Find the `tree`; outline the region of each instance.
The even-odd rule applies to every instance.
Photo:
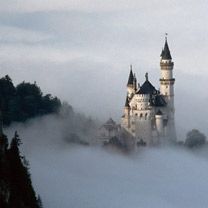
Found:
[[[196,129],[192,129],[194,130],[189,131],[187,134],[185,142],[185,146],[192,148],[195,147],[201,146],[205,144],[206,140],[206,136],[198,130]]]
[[[10,199],[9,203],[11,208],[22,208],[26,207],[31,208],[39,208],[38,200],[37,200],[35,192],[33,188],[31,180],[29,171],[28,170],[28,163],[25,159],[25,158],[20,155],[19,146],[21,143],[21,141],[16,131],[14,137],[12,140],[10,145],[10,149],[8,151],[8,157],[10,165]]]
[[[44,96],[39,86],[35,83],[32,84],[27,82],[23,82],[19,84],[15,87],[13,84],[12,79],[7,75],[0,79],[0,107],[2,111],[3,115],[3,121],[4,125],[9,125],[13,121],[23,122],[30,118],[33,118],[37,116],[40,116],[52,113],[58,113],[61,106],[61,101],[56,97],[51,96],[53,95],[48,94]]]

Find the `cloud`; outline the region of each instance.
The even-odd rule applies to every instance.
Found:
[[[37,44],[44,41],[49,40],[53,37],[48,34],[45,34],[45,33],[32,30],[29,30],[16,27],[8,26],[0,26],[0,42],[3,43],[24,43]]]
[[[107,11],[105,12],[114,11],[119,11],[137,9],[146,9],[152,7],[159,9],[161,8],[161,5],[166,6],[171,4],[172,6],[176,5],[171,1],[163,1],[158,4],[158,0],[152,0],[151,2],[143,1],[137,2],[139,1],[132,0],[127,3],[125,0],[116,0],[112,1],[108,0],[104,1],[98,0],[69,0],[71,1],[63,0],[58,1],[56,0],[45,0],[44,3],[40,0],[32,0],[29,2],[22,0],[18,0],[20,1],[11,1],[9,4],[2,1],[3,6],[2,9],[4,11],[11,11],[27,12],[46,11],[56,11],[63,10],[61,11],[72,10],[94,11]]]
[[[161,147],[138,149],[138,151],[128,155],[123,155],[104,150],[99,147],[83,147],[65,143],[63,137],[72,130],[80,133],[80,129],[82,121],[78,119],[75,125],[72,125],[71,120],[63,120],[53,115],[31,120],[25,124],[14,124],[9,128],[4,130],[10,139],[16,129],[24,143],[21,147],[21,151],[30,162],[30,170],[32,174],[32,178],[35,189],[41,196],[45,207],[55,208],[60,207],[65,208],[69,207],[102,208],[113,208],[118,207],[123,208],[130,207],[135,208],[139,206],[144,208],[153,206],[170,208],[177,207],[206,207],[208,202],[207,193],[208,189],[207,184],[208,157],[206,148],[195,151],[190,151],[177,147]],[[92,140],[92,137],[87,138]]]

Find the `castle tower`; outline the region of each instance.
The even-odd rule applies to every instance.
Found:
[[[132,65],[130,65],[130,70],[127,86],[128,98],[131,98],[132,96],[135,92],[135,86],[136,78],[134,74],[133,76]]]
[[[174,62],[172,62],[172,58],[170,52],[167,40],[167,36],[165,39],[165,44],[161,54],[160,65],[161,69],[160,88],[160,92],[164,97],[167,103],[167,119],[168,121],[166,129],[166,136],[170,137],[172,140],[176,140],[176,134],[174,120],[175,109],[174,106],[174,86],[175,80],[173,77],[173,72]]]

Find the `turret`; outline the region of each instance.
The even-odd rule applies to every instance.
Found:
[[[132,65],[130,65],[130,71],[128,80],[127,87],[128,97],[131,98],[134,93],[135,93],[135,91],[136,85],[135,87],[136,78],[133,74],[132,67]]]
[[[161,71],[160,86],[160,93],[164,96],[167,103],[169,107],[173,110],[174,110],[174,86],[175,80],[173,77],[173,70],[174,62],[172,62],[172,58],[170,52],[167,40],[167,36],[165,39],[165,44],[163,49],[162,50],[160,62]]]
[[[158,136],[164,136],[164,131],[163,118],[163,114],[159,109],[155,116],[155,120],[157,132],[158,132]]]
[[[163,96],[164,97],[167,104],[167,106],[166,110],[168,122],[166,127],[164,128],[166,129],[165,131],[167,135],[171,140],[175,141],[176,139],[176,134],[174,120],[175,109],[174,106],[174,87],[175,79],[173,76],[173,72],[174,62],[172,62],[172,57],[169,48],[167,40],[167,35],[165,38],[165,44],[160,57],[161,76],[160,81],[160,92]]]

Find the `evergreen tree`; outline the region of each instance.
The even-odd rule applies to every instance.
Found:
[[[6,153],[8,146],[8,141],[6,136],[5,135],[1,135],[0,138],[0,207],[3,208],[9,208],[8,204],[9,206],[8,200],[10,192],[9,185],[9,169],[8,162],[6,157]]]
[[[32,186],[32,184],[29,172],[27,163],[23,163],[23,157],[20,155],[19,146],[21,143],[21,141],[16,131],[13,139],[12,139],[9,150],[8,151],[8,158],[10,166],[10,196],[9,203],[11,208],[39,208],[38,202],[36,198],[35,192]]]
[[[53,95],[48,94],[44,96],[39,86],[35,83],[32,84],[27,82],[23,82],[19,84],[15,87],[13,84],[12,79],[7,75],[0,79],[0,107],[3,113],[3,120],[5,125],[9,125],[13,121],[18,121],[23,122],[30,118],[47,114],[53,113],[57,113],[61,106],[61,101],[56,97],[51,96]]]

